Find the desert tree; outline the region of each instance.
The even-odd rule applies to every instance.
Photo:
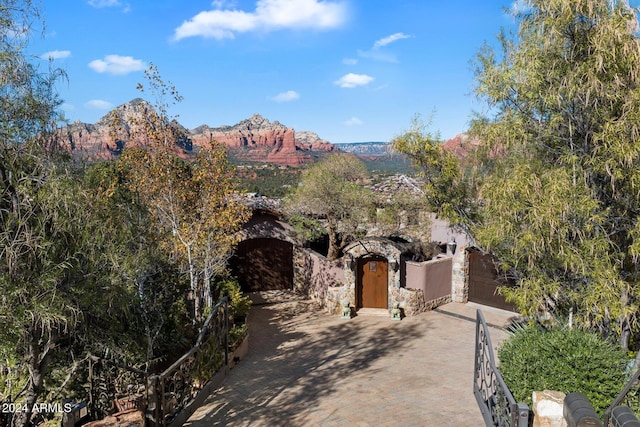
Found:
[[[299,185],[287,197],[285,201],[285,209],[291,215],[300,214],[312,219],[321,219],[326,225],[326,231],[329,241],[327,258],[332,259],[339,257],[341,249],[357,234],[359,225],[363,224],[370,214],[373,203],[373,195],[365,186],[367,175],[365,165],[354,156],[346,154],[331,154],[304,172]]]
[[[562,316],[573,310],[579,325],[597,329],[604,336],[617,337],[625,348],[632,332],[638,333],[638,258],[640,251],[640,45],[636,10],[624,0],[531,0],[512,12],[518,26],[516,35],[503,31],[498,38],[499,50],[487,45],[479,52],[476,63],[476,95],[487,104],[487,113],[477,115],[472,122],[472,133],[484,143],[483,162],[477,161],[475,173],[465,172],[464,185],[472,190],[470,199],[453,197],[456,212],[479,212],[475,221],[462,220],[469,224],[479,244],[499,257],[503,271],[509,271],[518,284],[516,288],[503,288],[504,293],[524,314],[533,315],[542,310]],[[424,154],[424,158],[415,156],[426,169],[433,168],[437,157],[415,146],[405,150]],[[439,206],[447,207],[449,188],[437,190]],[[449,174],[446,168],[436,172],[436,179],[443,179]]]
[[[79,312],[73,297],[68,294],[75,251],[73,224],[68,215],[73,212],[73,201],[68,191],[69,184],[55,163],[56,150],[48,151],[49,135],[58,118],[57,108],[60,104],[54,86],[60,73],[53,70],[42,73],[26,54],[29,38],[40,21],[37,8],[31,1],[8,0],[0,3],[0,323],[0,358],[2,385],[0,400],[22,402],[27,410],[13,416],[10,422],[15,425],[27,425],[31,416],[31,407],[42,393],[49,362],[60,336],[77,325]]]
[[[156,67],[152,64],[145,73],[147,85],[139,84],[138,89],[154,98],[155,106],[136,118],[135,127],[140,134],[134,137],[141,143],[126,145],[119,162],[124,171],[130,188],[149,211],[157,229],[164,230],[165,249],[171,251],[176,259],[184,261],[190,284],[190,294],[194,304],[195,319],[200,318],[204,307],[212,306],[211,278],[223,274],[236,242],[236,232],[248,218],[248,210],[235,196],[235,184],[231,166],[228,162],[225,146],[212,141],[201,147],[196,154],[186,153],[182,146],[187,135],[182,127],[169,114],[169,108],[182,100],[173,84],[162,80]],[[114,135],[118,135],[118,121],[114,119]]]

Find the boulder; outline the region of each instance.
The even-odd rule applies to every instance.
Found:
[[[534,415],[533,427],[568,427],[563,415],[563,409],[565,393],[555,391],[545,390],[540,392],[534,391],[532,396],[533,404],[532,408]]]

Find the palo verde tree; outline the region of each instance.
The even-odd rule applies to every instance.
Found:
[[[370,191],[363,186],[364,181],[367,175],[365,166],[355,156],[342,154],[333,154],[310,168],[303,174],[300,184],[287,198],[285,202],[285,208],[292,214],[300,214],[309,217],[326,221],[326,230],[329,240],[328,259],[336,259],[340,254],[340,249],[353,238],[360,224],[366,219],[373,201],[373,197]]]
[[[155,227],[164,233],[165,248],[171,252],[176,260],[184,262],[189,279],[191,299],[194,303],[195,318],[200,319],[204,307],[210,307],[213,301],[211,279],[224,273],[229,258],[236,242],[236,233],[248,218],[248,209],[233,197],[235,189],[232,170],[227,160],[226,147],[213,141],[201,148],[195,156],[184,152],[181,146],[186,136],[176,120],[169,117],[168,108],[182,99],[173,85],[162,80],[156,67],[152,64],[145,73],[148,87],[138,84],[138,90],[149,92],[155,99],[155,109],[150,109],[136,119],[135,127],[140,134],[135,136],[141,145],[126,145],[119,162],[130,188],[150,212]],[[121,132],[116,117],[114,131],[115,138]]]
[[[618,338],[623,348],[628,346],[630,334],[638,332],[638,257],[640,253],[640,54],[637,13],[625,0],[528,0],[522,9],[512,12],[519,26],[515,37],[503,32],[498,39],[502,50],[497,51],[487,46],[478,54],[476,94],[488,104],[487,115],[479,115],[472,121],[472,131],[485,145],[485,162],[476,164],[475,174],[460,170],[440,173],[436,180],[448,175],[464,176],[465,188],[474,190],[470,195],[477,204],[457,207],[459,212],[479,212],[474,221],[468,221],[479,244],[499,257],[503,269],[511,272],[518,283],[518,287],[502,289],[504,293],[525,315],[547,310],[566,316],[571,309],[581,325],[599,330],[602,335]],[[434,156],[427,155],[425,159],[415,156],[422,164],[433,165]],[[446,206],[447,190],[442,188],[439,206]],[[415,147],[405,151],[424,153]]]

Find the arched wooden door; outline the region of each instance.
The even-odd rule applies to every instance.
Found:
[[[381,257],[367,257],[359,260],[358,264],[357,287],[358,291],[357,296],[357,308],[388,308],[388,264],[387,260]]]

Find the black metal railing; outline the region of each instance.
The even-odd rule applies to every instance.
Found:
[[[67,416],[67,424],[72,425],[80,424],[80,420],[99,420],[111,415],[131,409],[143,411],[146,426],[155,427],[170,427],[174,425],[182,425],[214,389],[220,385],[222,379],[229,372],[230,344],[239,344],[246,335],[236,333],[239,343],[230,343],[230,328],[234,322],[230,319],[229,298],[224,296],[214,307],[202,326],[193,347],[168,368],[159,374],[153,374],[120,362],[90,355],[86,359],[87,363],[76,374],[83,390],[75,393],[81,396],[78,402],[71,402],[78,410]]]
[[[162,373],[158,375],[149,375],[147,383],[147,402],[146,425],[156,427],[165,427],[173,425],[182,425],[201,403],[209,392],[206,386],[216,373],[222,370],[227,371],[229,359],[229,321],[228,298],[224,297],[221,301],[216,304],[204,324],[194,346],[185,354]]]
[[[94,356],[89,356],[88,363],[89,403],[88,401],[89,415],[94,419],[100,419],[120,411],[133,408],[144,409],[145,403],[145,388],[147,381],[148,373],[142,370],[127,366],[114,361]]]
[[[635,409],[640,408],[640,390],[638,386],[640,385],[640,369],[637,369],[627,382],[625,386],[611,404],[605,412],[603,423],[605,427],[611,425],[615,427],[619,425],[618,420],[620,414],[631,412]],[[621,407],[625,407],[629,410],[621,409],[616,409]]]
[[[473,391],[487,427],[528,427],[529,411],[528,405],[516,402],[512,394],[505,383],[497,367],[487,324],[481,311],[477,309],[476,326],[475,355],[474,380]]]

